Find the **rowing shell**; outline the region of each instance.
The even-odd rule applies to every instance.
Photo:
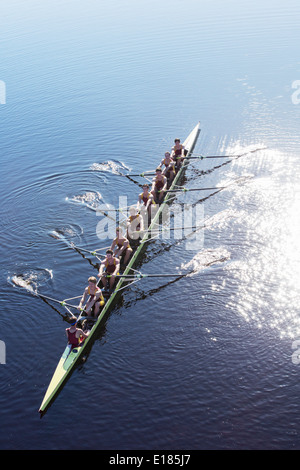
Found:
[[[61,390],[68,379],[71,375],[78,361],[88,351],[88,347],[92,345],[93,338],[100,324],[105,316],[112,308],[116,301],[121,289],[126,282],[126,277],[121,277],[116,286],[115,291],[110,297],[99,315],[97,320],[93,326],[87,339],[83,342],[81,346],[71,349],[70,345],[67,345],[59,361],[57,366],[39,409],[41,416],[44,414]],[[145,249],[147,240],[149,239],[151,232],[157,224],[164,207],[170,198],[172,193],[168,192],[165,197],[163,202],[160,206],[138,247],[129,262],[124,272],[124,276],[129,275],[135,265]],[[200,124],[198,123],[186,139],[183,144],[185,148],[188,152],[183,164],[175,177],[169,190],[174,189],[180,182],[184,175],[189,162],[189,159],[197,141],[200,131]]]

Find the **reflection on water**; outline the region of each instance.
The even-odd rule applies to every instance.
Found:
[[[300,332],[299,303],[300,299],[300,253],[298,247],[300,232],[299,201],[299,186],[294,180],[296,173],[296,166],[294,175],[283,170],[282,164],[286,159],[278,152],[268,150],[264,155],[268,163],[268,176],[256,178],[235,194],[231,201],[231,205],[242,207],[239,222],[235,228],[236,235],[242,240],[245,247],[241,259],[234,261],[225,268],[236,281],[237,290],[227,307],[236,309],[241,316],[261,328],[274,328],[278,330],[281,337],[299,338]],[[260,170],[263,165],[259,164]]]

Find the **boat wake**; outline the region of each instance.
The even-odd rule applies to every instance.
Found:
[[[214,264],[218,263],[222,263],[230,259],[230,252],[221,246],[219,249],[209,249],[201,251],[194,256],[188,263],[184,263],[180,265],[179,271],[187,270],[191,271],[187,274],[187,277],[191,277],[196,275],[201,271]]]
[[[116,160],[108,160],[110,161],[99,163],[95,163],[91,165],[90,170],[95,171],[106,172],[111,173],[115,175],[119,175],[124,176],[124,171],[128,172],[128,171],[132,170],[130,168],[121,162],[120,162]]]

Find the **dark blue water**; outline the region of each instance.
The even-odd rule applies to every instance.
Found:
[[[0,76],[2,91],[0,113],[1,203],[1,292],[0,339],[6,350],[6,364],[0,364],[0,449],[299,449],[299,362],[294,354],[300,337],[299,304],[300,259],[299,254],[299,96],[296,83],[300,78],[299,53],[299,4],[295,0],[251,2],[225,1],[100,1],[11,1],[3,7],[1,35],[2,49]],[[65,343],[64,308],[55,305],[55,310],[12,281],[22,279],[40,292],[60,300],[81,295],[88,277],[97,273],[90,263],[69,247],[69,241],[91,250],[109,245],[110,241],[98,239],[96,229],[103,216],[90,209],[103,202],[117,206],[120,196],[127,196],[129,205],[136,202],[140,187],[120,174],[153,169],[177,136],[183,140],[200,119],[202,129],[194,154],[243,156],[228,163],[226,159],[194,160],[187,173],[186,187],[195,188],[229,186],[221,191],[196,191],[179,196],[175,202],[201,208],[201,223],[208,221],[198,246],[188,247],[184,239],[157,241],[149,245],[141,269],[145,273],[182,272],[196,265],[197,274],[171,283],[165,279],[143,280],[124,293],[122,303],[110,314],[85,364],[76,370],[42,421],[37,411]]]

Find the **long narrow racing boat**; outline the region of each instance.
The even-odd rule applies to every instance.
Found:
[[[173,197],[171,192],[167,192],[163,202],[160,206],[138,246],[127,266],[123,274],[124,277],[120,276],[114,292],[110,297],[103,308],[93,326],[87,339],[83,342],[81,346],[71,349],[70,345],[67,345],[59,361],[43,400],[39,409],[41,416],[44,414],[61,390],[75,368],[80,359],[88,352],[88,348],[91,347],[93,339],[96,337],[96,332],[104,317],[110,312],[118,297],[120,292],[128,280],[128,275],[131,275],[146,246],[146,243],[151,236],[151,232],[158,226],[161,214],[162,214],[166,204],[170,203]],[[170,190],[174,189],[179,185],[183,178],[187,167],[189,163],[189,158],[192,153],[198,138],[200,131],[200,124],[198,123],[187,137],[183,144],[187,152],[184,162],[173,180]]]

